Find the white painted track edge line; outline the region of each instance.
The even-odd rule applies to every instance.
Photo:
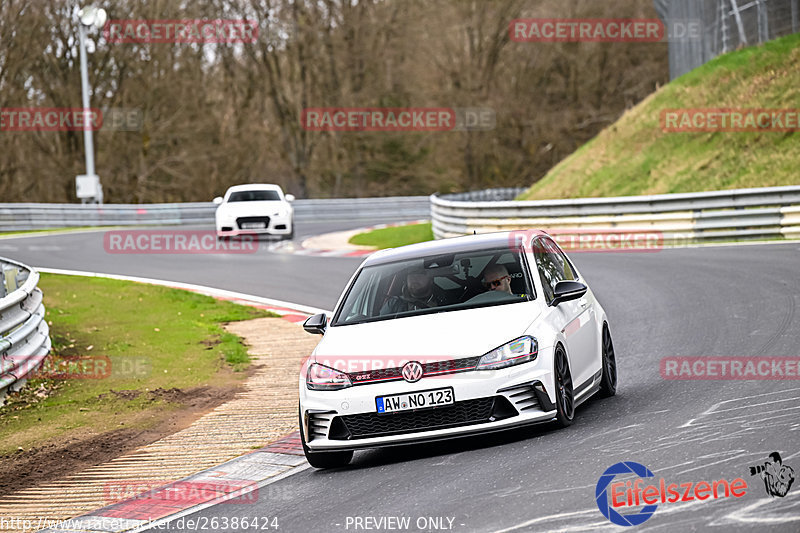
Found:
[[[34,267],[38,272],[53,274],[103,278],[144,283],[199,292],[207,295],[244,300],[266,305],[285,308],[313,315],[320,313],[331,315],[331,311],[295,303],[243,293],[188,283],[150,278],[112,274],[62,269],[39,267]]]

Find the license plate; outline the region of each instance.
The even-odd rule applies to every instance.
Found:
[[[426,408],[454,404],[454,394],[452,388],[443,388],[417,392],[380,397],[376,397],[376,401],[377,413],[382,414]]]
[[[242,229],[265,229],[266,227],[266,223],[262,222],[247,222],[241,224]]]

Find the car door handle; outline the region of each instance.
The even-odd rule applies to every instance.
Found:
[[[585,300],[581,300],[579,303],[582,308],[585,308],[589,306],[589,303]]]

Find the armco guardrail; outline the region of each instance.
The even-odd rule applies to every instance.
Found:
[[[9,231],[88,226],[162,225],[195,224],[214,223],[215,204],[209,203],[156,204],[111,204],[97,205],[24,203],[16,204],[0,204],[0,231]]]
[[[582,229],[595,231],[605,229],[624,229],[660,232],[667,243],[774,238],[800,238],[800,186],[746,189],[697,193],[623,197],[532,201],[512,201],[524,189],[501,189],[430,197],[434,236],[438,238],[469,234],[532,228],[545,229]]]
[[[37,286],[39,279],[39,273],[24,265],[4,258],[0,258],[0,347],[0,402],[4,399],[7,391],[15,391],[24,386],[27,376],[40,365],[51,349],[48,324],[45,319],[45,312],[42,292]]]
[[[10,231],[70,227],[95,226],[160,225],[213,225],[216,205],[208,203],[141,204],[113,204],[95,205],[24,203],[16,204],[0,204],[0,231]],[[296,221],[376,220],[399,221],[430,218],[430,204],[427,196],[410,197],[390,197],[374,198],[297,200],[293,203]]]

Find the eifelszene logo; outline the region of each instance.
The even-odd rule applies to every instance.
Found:
[[[711,482],[705,481],[677,483],[669,483],[663,478],[659,479],[657,484],[642,486],[645,478],[655,478],[653,472],[640,463],[628,461],[614,464],[601,475],[596,486],[596,502],[601,513],[613,523],[622,526],[633,526],[645,523],[655,512],[660,504],[726,498],[731,497],[740,498],[745,495],[748,487],[747,482],[740,477],[730,481],[723,479]],[[624,515],[619,512],[626,508],[634,508],[642,506],[638,511]],[[613,482],[617,476],[631,477],[631,474],[638,479]]]
[[[617,475],[626,474],[634,474],[642,478],[647,478],[654,477],[654,474],[645,466],[635,462],[620,462],[610,467],[601,475],[596,486],[596,500],[598,507],[603,515],[613,523],[622,526],[631,526],[643,523],[649,519],[656,510],[658,506],[654,504],[646,506],[637,512],[626,515],[622,515],[615,510],[614,499],[609,502],[608,489],[613,480]]]

